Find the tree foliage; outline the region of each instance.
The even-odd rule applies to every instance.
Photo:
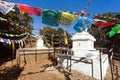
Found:
[[[33,29],[31,25],[33,22],[32,16],[31,18],[28,14],[24,13],[25,14],[16,14],[16,13],[12,11],[11,10],[8,14],[4,15],[1,13],[0,12],[0,17],[5,18],[3,19],[7,19],[7,21],[1,21],[0,24],[0,32],[11,34],[21,34],[25,32],[26,32],[26,31],[31,33],[32,28]]]
[[[44,28],[40,30],[40,35],[43,35],[44,36],[43,39],[44,40],[46,45],[49,46],[46,44],[48,44],[55,47],[61,47],[65,46],[64,39],[65,38],[64,35],[64,30],[66,32],[67,36],[67,38],[70,45],[71,43],[71,38],[70,40],[71,36],[67,31],[66,31],[61,28],[55,29],[48,26],[44,26],[46,27],[42,27]]]
[[[0,35],[1,38],[11,39],[11,37],[5,37],[8,36],[10,34],[17,35],[24,34],[22,33],[29,32],[31,35],[32,31],[32,28],[33,30],[32,25],[33,21],[32,17],[25,13],[23,14],[17,13],[14,11],[10,11],[10,12],[5,15],[3,15],[0,11],[0,17],[6,19],[7,21],[0,20],[0,33],[2,33],[2,35]],[[1,57],[5,59],[6,58],[13,58],[13,55],[15,55],[16,48],[17,50],[18,48],[19,47],[17,43],[15,43],[15,48],[13,51],[13,47],[12,49],[11,44],[7,44],[6,42],[0,42],[0,52],[2,53],[1,56]],[[17,37],[14,37],[14,40],[16,40],[16,38],[18,39]],[[17,8],[15,5],[14,9]],[[7,1],[9,0],[5,0],[3,1]],[[18,38],[20,39],[22,38]],[[8,35],[5,35],[6,34]],[[4,35],[6,36],[3,36]],[[13,38],[12,39],[13,41]]]
[[[88,31],[96,38],[95,46],[98,47],[105,47],[109,49],[112,48],[114,49],[114,52],[119,52],[120,50],[119,48],[120,46],[119,42],[120,44],[120,36],[119,38],[120,34],[117,34],[111,38],[108,37],[108,33],[112,28],[113,27],[115,26],[111,26],[101,29],[98,28],[93,25],[92,25],[91,29],[90,27]],[[104,20],[108,22],[120,23],[120,13],[114,12],[107,12],[109,13],[100,14],[95,16],[94,18],[96,19],[100,19]]]

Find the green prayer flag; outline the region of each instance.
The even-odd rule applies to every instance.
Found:
[[[110,30],[109,35],[110,38],[116,34],[116,32],[112,31],[111,32]]]
[[[60,24],[58,24],[60,17],[61,13],[57,11],[53,10],[51,10],[43,9],[42,12],[42,23],[52,26],[58,26]]]
[[[111,38],[113,36],[117,33],[119,32],[120,28],[120,24],[116,24],[109,33],[109,37]]]

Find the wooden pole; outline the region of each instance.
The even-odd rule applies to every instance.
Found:
[[[113,56],[113,55],[114,54],[112,50],[114,49],[112,49],[108,52],[112,53],[111,56],[109,53],[109,60],[111,72],[112,80],[114,80],[113,71],[114,68],[112,67],[114,66],[113,63],[113,58],[112,60]]]
[[[37,50],[35,50],[35,63],[37,60]]]

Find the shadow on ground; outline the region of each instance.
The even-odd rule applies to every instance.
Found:
[[[8,67],[10,68],[7,67],[1,70],[0,71],[0,80],[17,80],[23,70],[23,68],[18,67],[20,66],[14,65],[16,66]]]

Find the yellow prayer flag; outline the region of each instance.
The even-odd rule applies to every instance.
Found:
[[[59,21],[59,24],[64,24],[62,25],[70,26],[72,23],[77,17],[77,16],[66,12],[62,12],[61,17]]]

